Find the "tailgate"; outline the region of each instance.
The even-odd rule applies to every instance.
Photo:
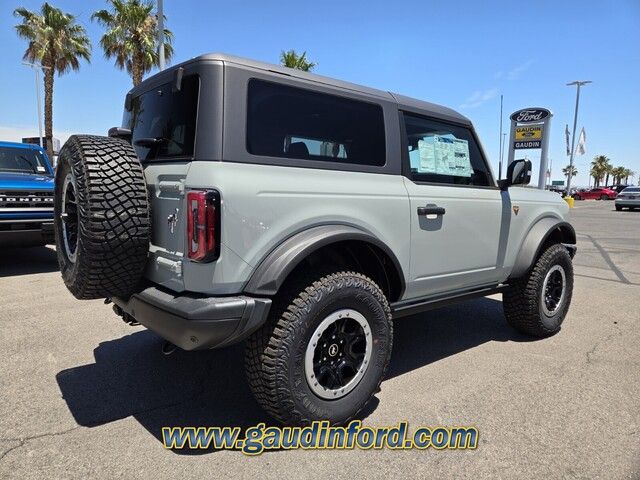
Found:
[[[176,163],[150,164],[145,166],[145,176],[151,204],[151,219],[152,233],[149,259],[145,273],[146,277],[152,281],[176,291],[184,291],[184,282],[182,274],[182,264],[186,242],[186,213],[184,207],[184,186],[190,163],[186,162]]]

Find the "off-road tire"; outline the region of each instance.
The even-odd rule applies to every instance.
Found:
[[[537,337],[547,337],[553,335],[559,331],[570,305],[573,287],[573,270],[571,258],[566,247],[560,244],[554,244],[547,248],[539,257],[529,272],[522,277],[511,281],[509,287],[503,294],[503,308],[508,323],[515,329],[524,334]],[[560,265],[564,270],[566,282],[564,289],[564,298],[553,316],[548,316],[544,313],[541,298],[544,280],[547,273],[556,265]]]
[[[75,135],[70,137],[61,150],[55,177],[54,220],[58,259],[64,283],[77,299],[91,299],[115,296],[126,296],[135,291],[140,282],[146,261],[150,239],[150,210],[147,190],[141,165],[132,146],[123,140],[109,137],[82,135]],[[77,207],[77,239],[72,260],[65,247],[63,235],[62,205],[63,188],[69,173],[74,184]]]
[[[345,424],[358,415],[378,390],[389,363],[392,348],[393,328],[389,304],[381,289],[370,279],[362,274],[351,272],[339,272],[324,276],[303,274],[288,282],[275,299],[267,322],[247,340],[245,356],[245,368],[249,384],[257,401],[272,417],[286,425],[305,425],[317,420],[328,420],[333,424]],[[304,371],[305,350],[310,341],[314,331],[326,316],[342,308],[356,309],[366,317],[372,333],[373,347],[369,365],[356,387],[345,396],[334,400],[322,399],[310,389]]]

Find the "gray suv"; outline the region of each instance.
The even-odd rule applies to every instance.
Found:
[[[518,331],[541,338],[558,332],[569,307],[573,285],[572,261],[576,240],[565,202],[555,193],[526,188],[532,167],[529,161],[512,162],[505,179],[496,181],[470,120],[451,109],[407,97],[281,67],[218,54],[197,57],[151,77],[126,95],[123,125],[110,130],[108,137],[73,135],[62,149],[56,174],[55,225],[58,256],[64,282],[78,299],[104,298],[127,323],[144,325],[165,339],[168,351],[176,346],[186,350],[218,348],[246,340],[246,373],[255,398],[274,417],[285,424],[306,424],[319,418],[342,424],[357,415],[378,390],[390,360],[394,320],[451,302],[502,292],[506,320]]]

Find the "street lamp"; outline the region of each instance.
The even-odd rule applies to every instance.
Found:
[[[43,144],[42,112],[41,103],[39,73],[41,68],[51,68],[49,67],[45,67],[39,64],[24,62],[22,64],[31,68],[35,71],[35,82],[37,105],[38,120],[39,134],[39,143],[42,149],[46,147]]]
[[[591,81],[575,81],[565,84],[569,86],[577,85],[577,91],[575,108],[572,138],[572,142],[570,156],[570,166],[567,178],[567,195],[570,195],[571,182],[574,158],[575,136],[577,124],[578,109],[579,107],[580,87],[593,82]]]

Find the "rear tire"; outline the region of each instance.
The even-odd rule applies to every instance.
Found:
[[[573,272],[572,261],[567,249],[562,244],[554,244],[547,248],[540,256],[531,270],[521,278],[513,280],[503,295],[503,308],[508,323],[519,332],[536,337],[546,337],[557,333],[560,329],[570,305],[573,287]]]
[[[284,292],[279,293],[267,323],[251,336],[247,344],[245,362],[247,376],[253,393],[259,404],[276,419],[286,425],[305,425],[317,420],[328,420],[333,424],[345,424],[361,411],[379,389],[391,356],[393,329],[389,304],[381,290],[372,280],[358,273],[339,272],[311,281],[300,278],[291,282]]]
[[[55,218],[54,222],[58,259],[64,283],[77,299],[91,299],[115,296],[126,296],[135,291],[140,281],[146,261],[150,237],[149,203],[142,167],[131,145],[120,139],[96,136],[74,135],[69,138],[60,152],[56,173],[54,204]]]

